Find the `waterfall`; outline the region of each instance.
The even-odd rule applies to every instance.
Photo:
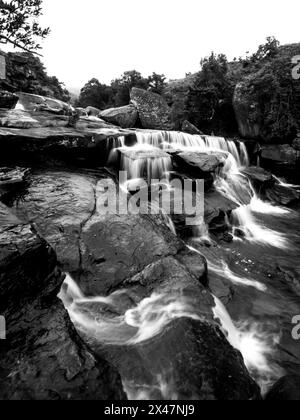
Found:
[[[159,180],[163,178],[167,179],[172,168],[172,161],[171,157],[157,148],[147,145],[143,147],[139,145],[131,147],[122,147],[118,149],[121,154],[121,170],[126,172],[129,180],[140,179],[146,179],[149,184],[155,179]]]
[[[242,168],[249,165],[249,159],[247,149],[244,143],[240,141],[227,140],[223,137],[194,135],[178,132],[154,131],[141,131],[136,132],[137,143],[132,147],[126,147],[123,137],[116,146],[121,155],[121,169],[127,172],[129,180],[144,179],[148,180],[165,178],[167,182],[172,168],[172,159],[166,152],[171,150],[207,153],[222,153],[226,158],[223,168],[216,174],[214,183],[216,190],[236,204],[238,208],[232,212],[230,223],[235,240],[241,240],[241,235],[249,242],[278,247],[282,249],[288,246],[285,235],[270,229],[257,220],[256,213],[280,215],[288,214],[287,210],[264,202],[258,198],[247,176],[242,173]],[[203,219],[196,230],[194,228],[194,236],[200,239],[208,240],[208,228],[203,224]]]

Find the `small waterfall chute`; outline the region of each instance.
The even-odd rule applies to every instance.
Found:
[[[270,385],[284,375],[283,370],[276,364],[271,361],[276,347],[279,343],[280,339],[279,335],[266,333],[257,323],[241,322],[237,325],[234,323],[224,305],[218,298],[214,297],[215,302],[215,306],[213,310],[215,319],[219,321],[226,337],[232,346],[242,353],[246,366],[262,388],[264,394]]]

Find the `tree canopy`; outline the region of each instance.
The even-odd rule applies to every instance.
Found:
[[[12,0],[8,1],[0,0],[0,43],[5,44],[9,44],[28,52],[34,52],[41,48],[39,40],[44,39],[50,32],[50,28],[42,28],[39,24],[37,20],[42,14],[42,0]]]
[[[140,72],[134,70],[124,72],[122,76],[112,81],[110,85],[101,84],[98,79],[94,78],[89,81],[81,90],[80,96],[77,104],[82,107],[93,106],[99,109],[103,109],[111,107],[118,107],[126,105],[130,102],[130,92],[133,87],[137,87],[143,89],[152,91],[161,95],[166,84],[166,77],[162,74],[153,73],[153,74],[145,79]]]

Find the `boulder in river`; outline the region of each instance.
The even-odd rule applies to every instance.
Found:
[[[102,111],[99,114],[101,118],[109,123],[119,126],[123,128],[131,128],[135,127],[138,117],[138,113],[136,107],[132,105],[129,105],[118,108],[113,108]]]
[[[169,130],[174,129],[174,125],[171,118],[171,110],[168,105],[164,98],[158,94],[152,92],[137,88],[133,88],[130,95],[132,104],[138,109],[139,117],[142,127],[146,129]]]
[[[225,153],[224,154],[220,153],[206,153],[198,152],[192,151],[194,152],[181,152],[174,155],[174,159],[180,164],[178,165],[190,170],[194,175],[203,175],[203,173],[214,173],[223,166],[225,162],[227,157]]]
[[[6,319],[6,340],[1,341],[0,354],[0,400],[89,400],[126,399],[119,375],[108,363],[99,358],[95,358],[78,336],[65,309],[57,296],[64,278],[58,266],[55,254],[48,244],[39,236],[31,225],[22,223],[4,206],[0,203],[0,293],[1,297],[0,312]]]

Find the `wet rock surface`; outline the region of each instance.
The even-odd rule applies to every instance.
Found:
[[[119,376],[107,363],[94,357],[79,338],[64,307],[56,296],[60,289],[63,279],[62,272],[58,269],[55,253],[44,240],[40,238],[31,225],[22,223],[4,206],[0,204],[0,311],[6,318],[7,335],[6,340],[1,342],[0,355],[0,376],[1,380],[0,399],[13,400],[94,399],[121,399],[125,398]]]
[[[105,327],[98,329],[96,342],[92,340],[88,333],[76,325],[82,337],[99,357],[107,360],[119,370],[129,396],[136,396],[137,388],[132,384],[137,382],[139,390],[145,385],[151,388],[150,398],[169,398],[173,395],[179,398],[218,399],[248,399],[259,398],[259,390],[248,374],[239,353],[231,347],[213,317],[212,308],[214,304],[213,298],[203,285],[207,285],[207,267],[205,258],[187,248],[184,243],[173,234],[160,217],[127,215],[121,216],[102,214],[102,207],[101,190],[93,177],[57,173],[33,177],[29,191],[31,198],[19,203],[18,214],[31,214],[30,219],[34,220],[38,229],[57,251],[59,260],[63,267],[73,268],[73,275],[85,295],[113,299],[114,305],[86,301],[81,311],[90,317],[102,315]],[[114,330],[108,333],[108,341],[101,342],[101,334],[107,334],[107,328],[117,328],[119,317],[124,317],[127,311],[139,311],[147,302],[154,300],[154,308],[150,313],[154,323],[160,321],[161,311],[174,307],[175,320],[166,313],[163,328],[154,333],[146,327],[140,329],[130,323],[117,333],[118,344],[114,343]],[[168,391],[162,396],[159,386],[166,380],[168,384]],[[175,307],[179,302],[179,313]],[[216,350],[216,354],[212,354],[212,347]],[[47,310],[47,319],[51,316]],[[50,318],[49,325],[54,325]],[[185,374],[188,368],[190,375]]]

